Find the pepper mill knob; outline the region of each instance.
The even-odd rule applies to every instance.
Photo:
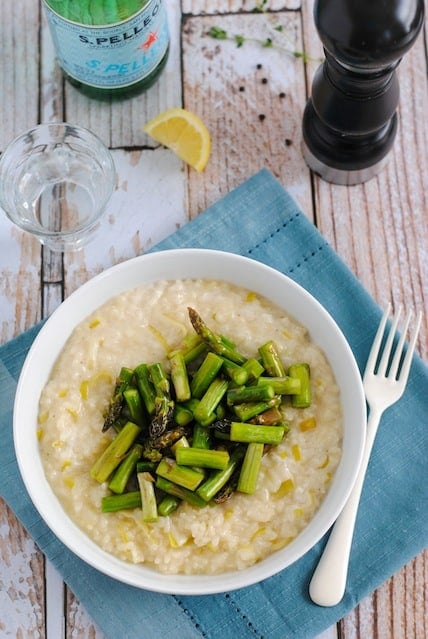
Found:
[[[411,48],[419,33],[424,21],[424,0],[316,0],[314,7],[315,24],[323,45],[326,59],[315,74],[312,87],[312,95],[306,105],[303,117],[303,154],[308,165],[316,173],[329,182],[347,185],[362,183],[377,174],[383,167],[396,135],[399,86],[395,70],[404,54]]]

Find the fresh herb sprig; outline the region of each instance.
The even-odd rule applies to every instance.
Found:
[[[262,13],[266,12],[268,8],[267,6],[268,0],[260,0],[255,6],[252,10],[253,13]]]
[[[213,38],[219,40],[227,40],[235,42],[238,48],[242,47],[247,42],[251,42],[259,44],[264,48],[275,48],[285,52],[295,58],[301,59],[307,63],[310,59],[305,52],[292,49],[292,43],[285,32],[284,27],[280,24],[273,27],[273,30],[283,35],[290,43],[290,48],[278,44],[273,38],[268,36],[265,38],[258,38],[242,35],[244,34],[231,34],[221,27],[214,26],[208,31],[208,35]],[[268,0],[259,0],[251,11],[254,13],[266,13],[268,10]]]
[[[227,40],[235,42],[238,48],[242,47],[247,42],[252,42],[260,44],[264,48],[275,48],[283,51],[295,58],[302,59],[305,63],[310,59],[305,52],[294,50],[290,48],[284,47],[275,42],[273,38],[269,37],[263,38],[265,39],[246,36],[239,34],[230,34],[222,28],[217,26],[214,26],[206,33],[211,37],[218,40]],[[273,28],[279,32],[283,31],[282,25],[279,25]]]

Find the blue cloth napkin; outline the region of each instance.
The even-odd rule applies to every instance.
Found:
[[[313,637],[338,620],[425,547],[428,539],[426,461],[427,439],[427,367],[417,356],[414,361],[408,386],[402,400],[385,413],[375,444],[363,492],[352,551],[347,592],[341,603],[333,608],[321,608],[311,602],[308,595],[308,584],[324,545],[325,539],[289,568],[257,585],[216,596],[174,596],[152,593],[118,583],[88,566],[67,550],[47,528],[31,504],[18,472],[12,441],[12,402],[21,366],[39,327],[35,327],[0,348],[0,493],[108,638],[147,639],[202,639],[300,639]],[[238,253],[263,262],[283,272],[305,287],[328,309],[347,337],[362,372],[381,314],[380,309],[282,187],[268,171],[262,170],[152,250],[162,250],[180,247],[207,247]]]

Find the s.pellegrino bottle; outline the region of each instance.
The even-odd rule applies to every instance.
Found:
[[[169,34],[165,0],[43,0],[44,5],[59,64],[68,80],[89,96],[101,99],[106,98],[122,98],[137,94],[149,88],[157,79],[166,64],[169,48]]]

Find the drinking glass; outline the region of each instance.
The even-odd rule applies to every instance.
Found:
[[[66,123],[47,123],[38,125],[19,136],[7,146],[0,159],[0,205],[10,220],[22,229],[35,235],[41,243],[56,251],[74,250],[80,248],[93,236],[115,187],[116,174],[112,156],[101,140],[89,130]]]

